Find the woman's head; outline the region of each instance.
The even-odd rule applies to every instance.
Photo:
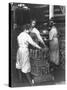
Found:
[[[31,27],[35,27],[36,23],[36,19],[32,19],[30,22]]]
[[[55,26],[54,18],[51,18],[49,21],[49,29],[50,29],[54,26]]]
[[[27,24],[22,27],[20,28],[23,29],[23,31],[29,31],[31,27],[30,24]]]

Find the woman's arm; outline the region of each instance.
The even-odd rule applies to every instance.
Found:
[[[44,45],[45,45],[43,40],[41,36],[39,31],[35,28],[35,33],[39,41]]]
[[[41,49],[41,48],[38,44],[34,42],[32,38],[28,35],[28,42],[33,46],[39,49]]]

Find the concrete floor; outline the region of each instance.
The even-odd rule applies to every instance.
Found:
[[[52,85],[61,84],[65,83],[65,71],[60,68],[58,68],[58,70],[52,72],[52,73],[54,76],[54,81],[48,81],[37,83],[34,84],[34,86],[48,85]],[[30,86],[30,85],[26,77],[24,76],[26,75],[22,75],[22,80],[20,80],[18,76],[18,72],[17,71],[15,76],[14,74],[12,77],[12,87],[19,87]],[[15,72],[14,71],[14,73],[15,73]]]

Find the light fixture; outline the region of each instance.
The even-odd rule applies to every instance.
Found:
[[[26,10],[31,9],[29,8],[24,4],[18,4],[18,7],[20,7]]]
[[[23,7],[23,4],[18,4],[18,7]]]

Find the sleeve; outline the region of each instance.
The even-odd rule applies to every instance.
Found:
[[[49,33],[49,40],[52,40],[53,38],[53,34],[52,29]]]
[[[57,34],[57,32],[56,28],[52,28],[52,29],[49,33],[49,39],[52,40],[54,36],[58,35]]]
[[[32,38],[28,35],[28,43],[29,43],[33,46],[40,49],[40,46],[34,42]]]
[[[44,42],[41,36],[39,31],[36,29],[36,34],[38,39],[41,43],[45,43]]]

